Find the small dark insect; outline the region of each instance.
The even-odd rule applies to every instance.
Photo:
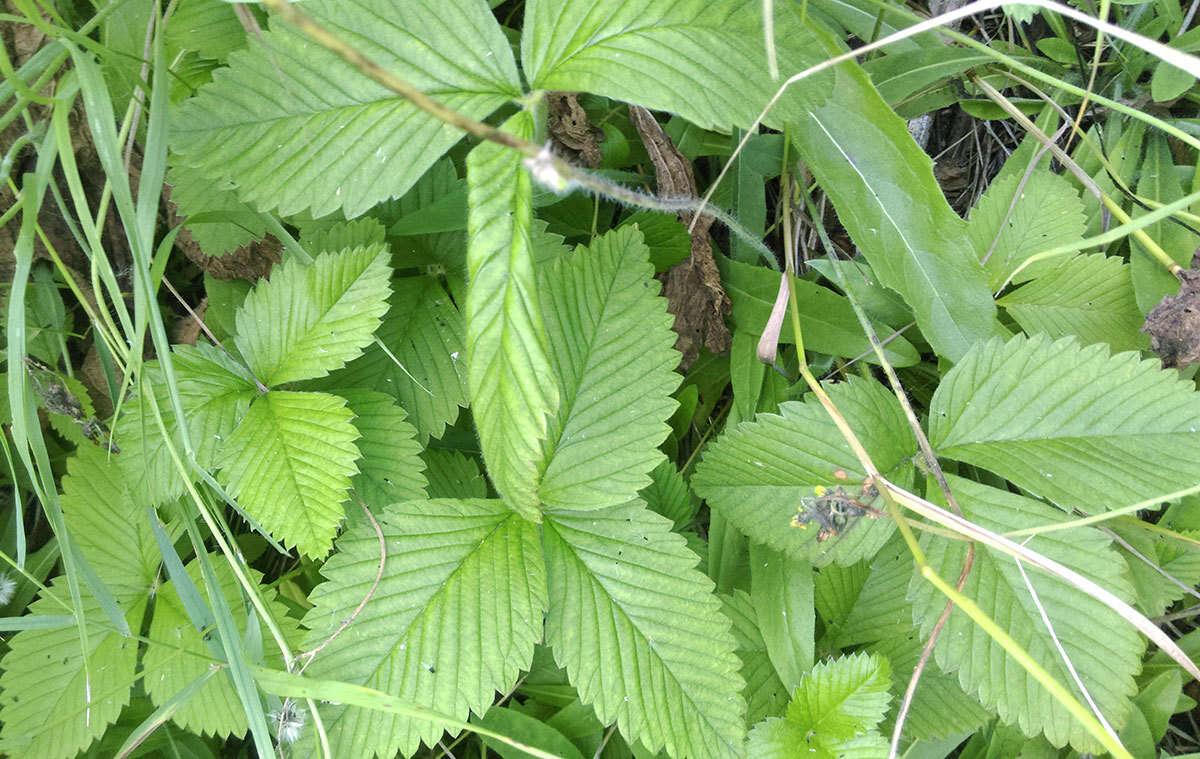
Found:
[[[878,515],[875,510],[852,497],[840,486],[832,488],[818,486],[814,488],[814,496],[802,498],[796,514],[792,518],[790,526],[807,530],[809,525],[814,523],[818,525],[817,542],[824,542],[842,534],[854,526],[861,517],[869,514],[873,519]],[[873,497],[875,492],[873,487],[868,486],[860,497]]]

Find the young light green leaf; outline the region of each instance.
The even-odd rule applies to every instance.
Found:
[[[469,711],[482,715],[492,703],[497,690],[507,692],[532,659],[534,643],[541,638],[546,599],[545,570],[538,546],[537,527],[519,517],[499,500],[445,500],[394,503],[376,514],[384,539],[385,562],[379,586],[373,588],[382,549],[374,529],[365,521],[350,528],[338,541],[338,552],[321,570],[328,581],[313,590],[307,624],[313,631],[310,646],[323,644],[345,619],[352,623],[314,658],[306,674],[374,688],[447,715],[466,720]],[[322,712],[336,756],[392,756],[398,751],[410,756],[421,741],[430,746],[443,734],[442,724],[363,709],[331,708]],[[368,593],[371,599],[359,612],[355,610]]]
[[[567,671],[583,702],[592,704],[602,723],[615,722],[627,741],[639,740],[653,752],[665,746],[671,757],[740,757],[744,732],[742,690],[735,641],[712,593],[712,583],[694,568],[698,558],[686,548],[684,538],[670,531],[670,523],[636,501],[618,506],[588,511],[546,511],[542,529],[550,602],[545,634],[558,662]]]
[[[273,391],[257,399],[225,444],[218,462],[222,467],[219,479],[239,502],[272,536],[316,559],[327,554],[344,513],[342,508],[359,453],[353,442],[359,435],[350,421],[353,415],[342,398],[326,394]]]
[[[823,759],[849,755],[858,757],[877,756],[881,758],[887,755],[887,741],[873,729],[883,719],[889,700],[890,670],[886,660],[861,653],[820,663],[805,676],[789,705],[786,717],[769,719],[751,730],[746,755],[768,759],[783,759],[794,755],[798,747],[803,747],[807,756]]]
[[[386,246],[375,245],[333,253],[320,254],[311,265],[304,266],[293,258],[274,268],[270,281],[261,281],[247,297],[237,314],[237,345],[256,377],[268,386],[323,376],[362,354],[387,308],[390,271]]]
[[[627,502],[652,481],[648,473],[664,458],[657,448],[670,431],[665,422],[677,404],[670,397],[681,377],[673,371],[679,360],[665,299],[657,297],[658,288],[640,232],[631,227],[609,233],[545,270],[540,279],[541,302],[549,340],[549,356],[554,374],[560,381],[558,414],[552,425],[544,475],[537,494],[548,508],[599,508]]]
[[[88,678],[85,672],[79,632],[75,624],[55,629],[23,630],[11,638],[0,680],[0,752],[12,759],[70,759],[102,734],[129,702],[132,688],[137,679],[137,641],[113,631],[98,603],[83,585],[83,611],[88,629]],[[140,630],[146,607],[147,595],[122,603],[130,629]],[[29,607],[32,615],[61,613],[62,606],[42,596]],[[60,598],[67,598],[65,578],[59,577],[50,587]],[[119,553],[125,547],[113,544],[109,549]]]
[[[523,516],[534,520],[539,505],[537,487],[545,462],[542,446],[547,436],[547,416],[559,408],[558,382],[550,363],[530,244],[532,182],[517,153],[486,142],[468,154],[469,212],[468,278],[470,283],[466,312],[469,385],[475,421],[488,471],[496,490]],[[532,115],[523,111],[506,122],[505,129],[527,139],[533,136]]]
[[[708,449],[691,482],[698,494],[748,537],[795,558],[813,559],[827,555],[841,564],[852,563],[881,547],[894,527],[890,520],[863,518],[832,548],[817,541],[817,530],[789,526],[806,498],[813,498],[815,486],[835,487],[842,484],[852,496],[860,488],[866,474],[826,412],[814,399],[804,403],[782,403],[779,415],[763,414],[725,433]],[[886,473],[898,467],[916,452],[916,443],[895,397],[880,385],[853,378],[849,382],[828,386],[827,391],[882,472]],[[845,473],[845,481],[834,474],[838,471]]]
[[[409,421],[417,428],[421,442],[441,436],[447,423],[453,422],[467,402],[467,372],[465,358],[465,329],[463,316],[437,280],[428,276],[394,278],[388,311],[377,333],[379,343],[369,346],[361,357],[315,384],[316,388],[337,392],[346,387],[359,387],[383,392],[395,398],[408,413]]]
[[[174,121],[172,147],[189,164],[209,175],[235,182],[243,199],[258,209],[288,215],[307,210],[316,218],[341,208],[348,219],[361,214],[378,202],[401,195],[462,135],[366,77],[292,27],[280,24],[251,41],[251,50],[230,55],[230,67],[217,73],[212,84],[182,106]],[[507,40],[485,4],[463,0],[375,0],[349,5],[332,0],[313,0],[303,10],[320,25],[347,40],[376,63],[469,118],[482,119],[507,100],[521,96],[520,82]]]
[[[914,142],[902,120],[886,105],[860,67],[848,64],[837,67],[829,101],[806,111],[791,128],[795,144],[834,205],[843,224],[876,273],[881,284],[894,290],[911,306],[921,331],[940,355],[955,362],[976,342],[998,334],[996,310],[983,268],[973,254],[961,220],[948,204],[932,173],[932,161]],[[842,52],[840,45],[823,33],[820,37],[823,51],[831,56]]]
[[[1084,229],[1083,205],[1077,193],[1067,180],[1045,169],[1033,171],[1022,187],[1023,171],[1010,171],[991,184],[971,212],[967,232],[975,257],[982,262],[987,272],[989,288],[995,292],[1027,257],[1048,249],[1081,240]],[[1031,265],[1018,275],[1018,281],[1024,281],[1057,266],[1061,261],[1051,260]]]
[[[991,470],[1033,494],[1088,513],[1096,513],[1178,489],[1182,483],[1200,482],[1200,396],[1189,383],[1132,353],[1110,355],[1105,345],[1082,347],[1072,338],[1054,342],[1043,335],[980,344],[946,375],[931,401],[930,440],[939,454]]]
[[[743,697],[747,703],[746,724],[753,725],[767,717],[782,714],[788,701],[788,690],[781,681],[767,651],[766,644],[760,631],[754,606],[748,594],[736,589],[731,596],[722,596],[722,613],[732,621],[732,630],[737,641],[736,653],[741,662],[740,672],[745,682]]]
[[[1084,345],[1101,342],[1108,344],[1113,351],[1148,349],[1150,339],[1140,332],[1144,320],[1135,300],[1129,265],[1119,258],[1093,254],[1062,260],[1053,268],[998,301],[1028,334],[1043,333],[1055,339],[1073,335]]]
[[[1136,688],[1133,680],[1144,645],[1138,633],[1114,611],[1061,580],[1027,567],[1024,576],[1010,556],[976,545],[974,564],[962,590],[1011,635],[1042,667],[1082,701],[1063,654],[1068,659],[1100,711],[1114,727],[1120,728]],[[991,637],[958,609],[951,613],[934,650],[940,668],[958,673],[959,683],[1005,722],[1016,722],[1028,737],[1042,732],[1055,747],[1069,743],[1081,751],[1099,751],[1097,741]],[[1128,601],[1133,592],[1124,574],[1124,564],[1101,533],[1088,530],[1050,532],[1032,539],[1030,547],[1088,577]],[[950,475],[948,481],[966,517],[976,524],[1001,533],[1034,523],[1043,524],[1066,521],[1069,517],[1043,503]],[[923,579],[913,578],[909,593],[923,636],[927,636],[945,606],[945,597]],[[957,576],[965,556],[966,544],[940,540],[926,542],[929,564],[943,576]],[[1026,576],[1036,594],[1036,601],[1026,582]]]
[[[406,420],[404,409],[396,405],[393,398],[383,393],[351,388],[343,393],[355,417],[354,425],[361,437],[356,443],[362,457],[358,465],[359,473],[353,478],[352,485],[358,498],[373,508],[380,508],[390,503],[425,498],[426,479],[423,473],[425,466],[420,456],[421,446],[416,440],[417,431]]]
[[[173,582],[168,581],[158,591],[148,637],[152,641],[143,658],[145,690],[157,707],[168,702],[180,691],[214,665],[212,654],[201,633],[190,620]],[[219,671],[195,696],[175,711],[171,720],[189,732],[226,738],[232,735],[244,735],[248,729],[244,708],[229,678]],[[244,637],[246,633],[246,605],[242,600],[237,580],[223,557],[213,554],[212,560],[226,603],[233,612],[238,631]],[[249,646],[261,648],[265,655],[261,663],[278,669],[283,666],[282,655],[264,627],[260,629],[260,639]],[[287,608],[272,598],[268,603],[277,622],[283,626],[289,638],[294,638],[299,624],[287,615]],[[206,589],[197,561],[193,560],[187,564],[188,576],[208,601]],[[261,574],[250,568],[251,581],[261,583]]]
[[[617,0],[536,0],[527,6],[522,42],[522,65],[533,89],[584,91],[675,113],[703,128],[729,131],[734,125],[747,129],[778,87],[766,70],[760,6],[756,0],[687,0],[672,3],[632,4]],[[780,70],[794,74],[815,62],[809,29],[797,23],[799,14],[787,7],[776,7],[776,42]],[[778,124],[806,92],[815,100],[824,96],[821,83],[813,78],[791,89],[769,123]]]

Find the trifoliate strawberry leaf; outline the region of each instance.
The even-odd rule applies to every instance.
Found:
[[[1042,274],[998,301],[1028,334],[1043,333],[1055,339],[1075,335],[1083,345],[1106,342],[1114,352],[1147,349],[1150,345],[1149,337],[1139,332],[1145,320],[1136,303],[1130,275],[1130,266],[1119,258],[1093,254],[1057,261],[1055,267],[1044,269]]]
[[[251,37],[250,50],[231,54],[229,68],[218,71],[213,82],[182,106],[172,124],[172,147],[186,163],[237,184],[242,199],[261,210],[290,215],[307,209],[316,218],[340,209],[348,219],[361,214],[378,202],[402,195],[462,135],[370,79],[292,27],[275,20],[268,32]],[[521,96],[521,86],[507,40],[485,4],[463,0],[374,0],[349,5],[332,0],[313,0],[303,10],[323,28],[347,40],[378,65],[469,118],[482,119],[506,101]]]
[[[304,266],[293,258],[274,268],[270,281],[261,281],[247,297],[237,314],[237,346],[256,377],[267,386],[323,376],[360,355],[372,336],[387,308],[390,271],[386,246],[375,245],[319,255],[311,265]]]
[[[885,659],[860,653],[817,664],[802,680],[783,718],[771,718],[751,730],[746,755],[768,759],[783,759],[794,756],[799,749],[814,759],[831,759],[846,755],[858,757],[886,757],[888,743],[875,729],[885,715],[889,701],[890,669]]]
[[[321,570],[328,581],[314,589],[310,599],[315,605],[305,620],[312,631],[310,648],[329,641],[314,659],[306,674],[375,688],[464,721],[470,711],[481,716],[493,702],[496,691],[507,692],[532,660],[534,643],[541,638],[546,599],[545,571],[537,540],[538,527],[522,519],[499,500],[444,500],[397,503],[375,513],[384,541],[382,548],[374,527],[364,520],[350,528],[338,541],[338,551]],[[365,709],[327,707],[322,713],[335,755],[357,757],[411,755],[421,741],[430,746],[442,735],[444,725]],[[377,588],[373,584],[382,558],[385,566]],[[351,623],[338,636],[328,639],[347,618]]]
[[[1116,612],[1065,581],[1025,565],[1023,571],[1010,556],[977,543],[974,562],[962,590],[1075,697],[1083,702],[1065,656],[1104,717],[1119,730],[1136,690],[1134,679],[1145,644],[1133,627]],[[1041,733],[1059,748],[1068,742],[1081,751],[1099,751],[1099,743],[1079,722],[993,639],[960,610],[954,610],[942,630],[934,651],[939,667],[957,674],[960,685],[1007,723],[1017,723],[1028,737]],[[1028,547],[1078,572],[1126,600],[1133,598],[1123,562],[1102,533],[1084,529],[1043,533],[1027,542]],[[1063,522],[1068,518],[1052,506],[948,474],[949,483],[965,517],[987,529],[1002,533],[1029,525]],[[945,607],[945,597],[919,576],[913,578],[909,592],[923,637],[927,636]],[[938,539],[925,544],[929,563],[943,577],[958,577],[965,557],[966,543]]]
[[[670,531],[670,522],[636,501],[619,506],[581,511],[546,511],[542,528],[550,601],[545,634],[559,664],[566,669],[583,702],[592,704],[601,723],[615,722],[627,741],[638,740],[653,751],[664,747],[672,757],[740,757],[744,734],[742,688],[735,642],[708,579],[695,569],[698,558],[686,548],[684,538]]]
[[[417,429],[422,442],[442,436],[446,424],[454,421],[467,401],[467,373],[465,357],[465,329],[463,316],[437,280],[433,277],[419,276],[393,279],[388,311],[376,335],[379,341],[367,347],[362,356],[314,385],[318,388],[338,393],[344,387],[357,387],[383,392],[395,398],[408,413],[408,419]]]
[[[358,464],[359,473],[351,481],[356,495],[372,508],[381,508],[389,503],[426,498],[426,481],[423,471],[425,465],[420,456],[421,447],[416,440],[416,430],[407,422],[404,410],[388,395],[368,390],[353,389],[343,392],[349,407],[355,416],[354,425],[361,437],[356,444],[362,456]]]
[[[1176,372],[1161,370],[1157,361],[1143,361],[1134,353],[1111,355],[1105,345],[1082,347],[1072,338],[1055,342],[1043,335],[979,344],[945,376],[931,402],[930,439],[938,454],[991,470],[1036,495],[1093,514],[1179,489],[1182,483],[1200,482],[1200,396],[1190,382],[1181,380]]]
[[[752,539],[797,558],[829,560],[845,565],[872,554],[886,541],[894,526],[888,519],[862,518],[831,544],[818,542],[820,524],[800,521],[806,503],[812,503],[819,486],[833,490],[840,486],[853,498],[861,489],[866,474],[826,412],[815,399],[802,403],[782,403],[779,414],[762,414],[727,431],[709,447],[692,480],[693,489],[716,510]],[[828,387],[827,391],[883,474],[908,466],[905,460],[916,453],[916,443],[896,398],[879,384],[855,379]]]
[[[353,442],[359,435],[350,421],[353,415],[342,398],[326,394],[273,391],[259,397],[230,436],[220,454],[220,480],[240,503],[272,536],[316,559],[326,556],[344,514],[343,506],[359,454]]]
[[[497,490],[512,507],[528,519],[536,519],[539,502],[536,490],[544,464],[542,446],[547,434],[547,416],[559,408],[559,390],[549,357],[531,249],[532,182],[519,154],[489,142],[472,149],[467,159],[469,191],[468,234],[468,276],[470,284],[466,312],[469,385],[475,422],[488,472]],[[508,120],[503,128],[526,139],[533,137],[533,121],[530,113],[522,112]]]
[[[635,227],[613,231],[544,270],[539,283],[554,375],[560,379],[560,407],[552,426],[544,476],[537,494],[548,508],[599,508],[627,502],[652,481],[648,473],[664,458],[657,448],[670,431],[666,421],[677,404],[670,397],[681,377],[673,371],[679,360],[665,299],[657,297],[658,288],[640,232]]]
[[[144,682],[146,691],[155,705],[162,706],[216,663],[211,660],[212,654],[202,635],[190,619],[174,583],[168,580],[158,591],[148,636],[150,641],[142,662],[146,675]],[[221,737],[246,734],[248,727],[243,705],[225,673],[219,672],[172,715],[172,721],[190,732]],[[238,634],[246,636],[246,608],[237,580],[227,562],[220,555],[212,555],[212,562],[226,603],[233,613]],[[247,647],[262,650],[264,655],[259,664],[275,668],[283,667],[282,654],[265,627],[259,627],[259,639]],[[298,626],[297,621],[287,616],[287,608],[272,598],[268,603],[273,616],[288,638],[295,642]],[[188,576],[211,605],[198,563],[194,560],[187,564]],[[251,582],[261,583],[261,574],[249,568]]]

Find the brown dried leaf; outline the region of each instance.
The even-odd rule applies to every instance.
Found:
[[[717,354],[727,353],[733,339],[723,319],[731,310],[731,304],[723,288],[713,254],[709,233],[713,220],[711,216],[701,215],[691,236],[691,255],[667,273],[664,294],[668,301],[668,311],[675,316],[674,330],[678,336],[675,347],[682,355],[681,367],[686,370],[696,361],[702,346]],[[631,119],[654,165],[658,192],[663,197],[696,197],[696,186],[691,163],[678,150],[648,110],[639,106],[629,105]],[[678,214],[682,224],[690,223],[694,215],[691,211]]]
[[[1148,314],[1141,331],[1151,336],[1152,349],[1159,355],[1164,368],[1183,368],[1200,360],[1200,265],[1200,248],[1192,259],[1191,269],[1179,272],[1181,286],[1177,295],[1164,297]]]
[[[566,158],[575,160],[590,168],[598,168],[603,157],[598,145],[599,140],[603,139],[604,135],[603,131],[591,125],[585,111],[578,103],[576,93],[563,91],[551,91],[546,95],[548,109],[547,130],[559,153]]]

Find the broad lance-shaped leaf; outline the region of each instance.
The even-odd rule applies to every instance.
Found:
[[[539,284],[549,340],[549,358],[561,383],[559,412],[551,429],[551,446],[538,496],[547,507],[580,510],[626,503],[651,482],[649,473],[664,456],[656,449],[670,430],[665,422],[677,404],[670,397],[681,377],[673,371],[679,360],[665,299],[656,297],[659,288],[648,260],[649,251],[635,227],[611,232],[545,269]]]
[[[789,527],[805,498],[813,498],[815,486],[844,487],[850,495],[856,495],[866,475],[851,450],[823,408],[814,399],[804,403],[782,403],[779,415],[765,413],[726,432],[707,450],[693,477],[692,486],[709,505],[752,539],[795,558],[813,559],[829,557],[841,564],[852,563],[881,547],[894,527],[890,520],[862,518],[831,547],[816,541],[818,530]],[[880,385],[855,378],[827,387],[827,391],[884,475],[902,466],[918,449],[896,398]],[[834,475],[839,470],[847,474],[844,480]]]
[[[384,200],[402,195],[462,135],[370,79],[288,25],[275,22],[267,33],[250,37],[250,51],[232,53],[229,68],[218,70],[212,83],[183,105],[172,125],[172,147],[187,164],[236,183],[243,199],[258,209],[288,215],[307,210],[316,218],[340,209],[350,219]],[[348,41],[379,65],[469,118],[482,119],[509,99],[522,95],[511,47],[485,4],[468,0],[370,0],[349,4],[331,0],[312,0],[303,9],[322,27]]]
[[[353,415],[342,398],[326,394],[272,391],[258,399],[231,435],[222,452],[220,480],[240,503],[270,534],[312,558],[323,558],[328,551],[344,514],[342,505],[360,454],[353,442],[359,435],[350,421]]]
[[[151,641],[141,662],[145,671],[144,686],[152,702],[158,706],[169,703],[179,692],[217,663],[213,662],[210,647],[189,618],[175,584],[169,580],[158,590],[148,637]],[[171,720],[189,732],[222,737],[245,734],[248,728],[245,712],[229,677],[220,671],[173,714]],[[238,631],[243,637],[246,633],[246,609],[237,580],[227,562],[221,555],[209,556],[226,602],[233,614]],[[258,638],[247,647],[257,646],[263,653],[263,666],[282,668],[282,654],[265,626],[260,625]],[[297,643],[298,622],[287,615],[287,607],[272,597],[268,602],[273,615],[293,644]],[[188,575],[207,603],[209,598],[198,563],[194,560],[187,564]],[[252,582],[261,583],[261,574],[251,568],[249,574]]]
[[[85,678],[79,631],[75,624],[55,629],[40,629],[21,631],[10,639],[0,676],[0,753],[15,759],[69,759],[103,733],[128,701],[136,678],[137,641],[113,631],[107,616],[91,595],[85,582],[80,584],[88,635],[90,683]],[[86,445],[69,460],[61,502],[65,521],[76,547],[121,607],[131,630],[140,631],[146,602],[154,585],[160,557],[142,506],[129,495],[123,470],[101,449]],[[31,615],[55,615],[65,613],[60,603],[41,597],[31,605]],[[70,599],[65,580],[60,576],[50,585],[58,600]]]
[[[1114,611],[1066,582],[1027,566],[1024,571],[1037,597],[1036,602],[1017,564],[1005,554],[977,544],[974,563],[963,590],[1079,701],[1085,703],[1057,645],[1061,647],[1100,712],[1119,730],[1136,689],[1134,681],[1144,644],[1135,630]],[[1069,742],[1080,751],[1100,751],[1095,739],[993,639],[960,610],[952,611],[934,649],[937,662],[945,671],[957,671],[960,684],[1007,723],[1016,722],[1028,737],[1042,731],[1050,742],[1060,747]],[[1091,579],[1127,601],[1132,599],[1132,589],[1125,576],[1125,565],[1103,534],[1089,530],[1048,532],[1032,539],[1028,546]],[[948,482],[967,519],[1000,534],[1034,524],[1061,523],[1069,517],[1041,502],[950,475]],[[913,579],[908,592],[925,639],[945,606],[945,597],[919,577]],[[944,577],[957,577],[965,557],[965,543],[938,539],[925,542],[929,564]],[[1050,622],[1050,630],[1043,620],[1042,610]]]
[[[1145,319],[1137,307],[1132,286],[1130,265],[1119,258],[1093,254],[1056,261],[1040,276],[1010,293],[998,301],[1028,334],[1043,333],[1054,339],[1074,335],[1082,344],[1107,343],[1113,351],[1146,349],[1150,345],[1149,337],[1139,332]]]
[[[361,437],[356,443],[362,457],[358,465],[359,473],[351,480],[356,494],[369,506],[379,508],[391,503],[425,498],[426,479],[423,473],[425,465],[420,456],[421,446],[416,440],[416,429],[407,422],[404,410],[388,395],[368,390],[350,389],[343,393],[355,418],[354,425]],[[356,509],[356,515],[362,512]]]
[[[1104,345],[1081,347],[1073,338],[1055,341],[1041,335],[980,344],[946,375],[931,401],[930,439],[938,454],[991,470],[1033,494],[1088,513],[1097,513],[1186,487],[1200,480],[1200,396],[1192,384],[1133,353],[1110,354]]]
[[[524,517],[536,520],[539,502],[536,490],[544,464],[542,445],[547,435],[547,415],[559,408],[558,384],[548,357],[548,346],[542,318],[530,242],[532,183],[518,153],[486,141],[468,154],[467,169],[469,186],[467,336],[469,384],[476,427],[489,474],[498,492]],[[533,137],[532,115],[524,111],[507,120],[503,128],[526,139]]]
[[[452,423],[467,402],[467,372],[465,358],[465,326],[462,314],[437,280],[428,276],[394,278],[388,312],[376,334],[380,343],[368,346],[362,356],[314,384],[315,388],[337,393],[347,387],[367,388],[392,395],[407,412],[422,441],[441,436],[447,423]]]
[[[898,292],[912,308],[919,328],[939,355],[956,362],[975,342],[995,336],[1001,330],[986,276],[966,236],[964,223],[950,207],[932,173],[932,160],[916,145],[903,123],[880,97],[861,68],[848,62],[835,69],[836,83],[826,104],[812,107],[791,126],[794,143],[837,209],[838,216],[872,267],[880,283]],[[822,50],[831,57],[842,52],[841,45],[821,32]]]
[[[731,596],[721,596],[723,602],[722,613],[732,621],[732,631],[737,641],[736,654],[741,662],[740,673],[745,682],[743,696],[747,703],[746,724],[754,725],[766,717],[780,715],[787,703],[788,690],[780,679],[768,655],[766,643],[759,628],[755,608],[748,594],[736,589]]]
[[[546,601],[545,569],[538,545],[538,526],[520,518],[500,500],[442,500],[397,503],[375,513],[384,537],[385,565],[378,587],[373,587],[382,551],[374,528],[365,522],[349,528],[338,541],[338,551],[321,570],[327,580],[310,594],[315,605],[304,621],[313,632],[307,646],[321,645],[347,618],[354,620],[314,658],[307,675],[371,687],[464,721],[470,712],[481,716],[493,702],[496,692],[508,692],[531,661],[535,642],[541,638]],[[443,724],[364,709],[327,707],[321,711],[336,756],[357,757],[411,755],[422,741],[430,747],[443,734]],[[320,756],[320,751],[310,741],[298,756]],[[370,601],[356,614],[356,609],[369,593]]]
[[[389,270],[387,248],[381,244],[339,252],[322,254],[307,267],[292,258],[275,268],[269,281],[261,281],[249,295],[237,313],[237,346],[256,377],[268,386],[323,376],[361,354],[387,310]]]
[[[728,131],[734,126],[747,128],[779,87],[767,71],[761,21],[761,4],[756,0],[682,0],[654,3],[629,3],[622,0],[534,0],[527,5],[522,41],[522,65],[533,89],[586,91],[675,113],[704,128]],[[798,10],[781,3],[775,7],[775,42],[780,71],[785,77],[817,62],[809,27],[800,24]],[[823,99],[829,81],[819,75],[791,88],[766,122],[774,126],[799,113],[804,98]]]
[[[887,741],[874,729],[885,715],[889,699],[889,667],[886,661],[878,657],[860,653],[820,663],[806,674],[788,707],[786,718],[769,718],[751,731],[746,755],[766,759],[784,759],[795,756],[800,746],[807,755],[832,759],[839,756],[885,757],[887,753]]]
[[[557,662],[565,668],[582,701],[593,705],[602,723],[615,722],[627,741],[639,740],[653,752],[665,746],[672,758],[736,757],[742,755],[744,701],[735,642],[709,579],[695,569],[698,558],[686,548],[684,538],[670,531],[671,523],[635,501],[615,507],[575,512],[547,510],[542,529],[550,602],[545,634]]]

